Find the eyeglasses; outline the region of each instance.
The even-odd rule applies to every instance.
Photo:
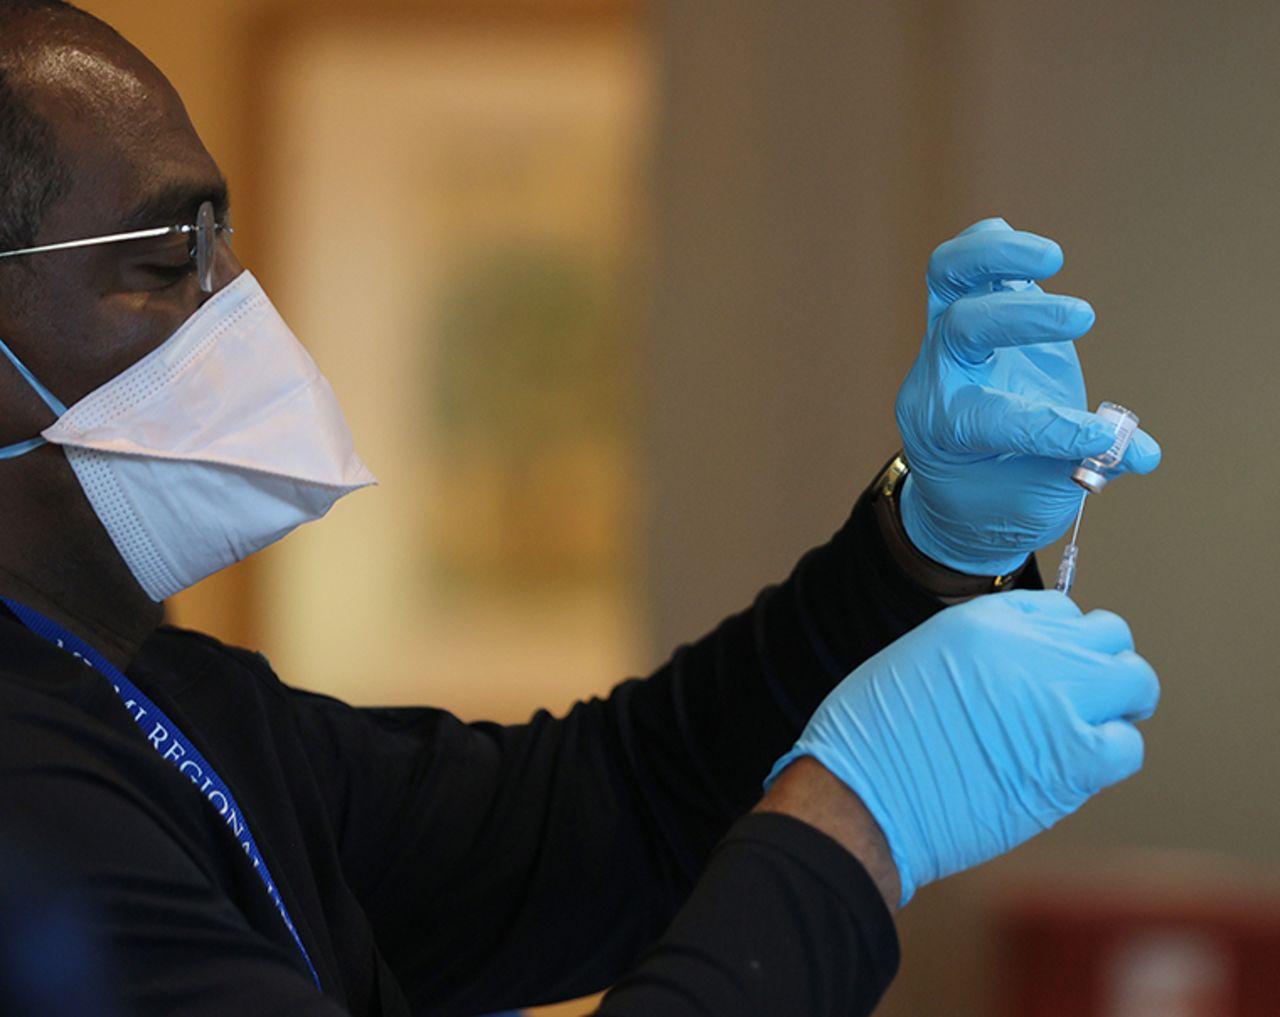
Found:
[[[189,255],[195,261],[201,291],[208,294],[213,293],[213,273],[217,239],[221,234],[229,238],[235,233],[231,226],[217,223],[213,201],[205,201],[199,206],[195,224],[155,228],[57,243],[0,253],[0,259],[175,235],[186,235],[189,239]]]

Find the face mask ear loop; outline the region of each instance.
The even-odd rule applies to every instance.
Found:
[[[35,377],[29,369],[24,365],[3,340],[0,340],[0,349],[27,382],[53,412],[60,417],[67,412],[67,407],[42,384]]]
[[[46,438],[35,438],[0,449],[0,461],[18,458],[46,444]]]
[[[59,417],[67,412],[67,407],[41,383],[37,380],[30,370],[24,365],[3,340],[0,340],[0,349],[20,374],[53,412]],[[47,443],[44,438],[35,438],[0,449],[0,461],[17,458]]]

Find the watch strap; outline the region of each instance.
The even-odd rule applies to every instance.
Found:
[[[956,570],[933,560],[918,549],[911,540],[902,522],[899,497],[910,466],[900,451],[884,467],[873,484],[872,507],[882,537],[893,561],[912,582],[947,602],[956,602],[1013,588],[1027,567],[1026,562],[1012,573],[994,576],[973,575]]]

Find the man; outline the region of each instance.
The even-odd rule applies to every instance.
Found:
[[[338,497],[370,482],[328,388],[227,245],[225,184],[167,80],[108,26],[56,0],[0,0],[0,717],[0,807],[8,825],[79,877],[99,918],[120,990],[138,1014],[475,1014],[613,987],[600,1014],[865,1014],[873,1008],[897,966],[892,914],[923,884],[1008,850],[1141,766],[1142,740],[1133,724],[1154,710],[1159,687],[1121,620],[1042,591],[1030,553],[1061,534],[1075,505],[1071,464],[1108,447],[1110,433],[1088,412],[1072,343],[1093,323],[1088,304],[1028,285],[1061,267],[1058,245],[986,220],[939,249],[930,267],[929,333],[897,405],[907,458],[884,471],[831,542],[804,557],[790,578],[653,674],[555,719],[541,714],[524,726],[464,725],[437,709],[361,710],[283,686],[260,656],[161,625],[161,599],[324,513]],[[1125,467],[1152,470],[1160,451],[1140,434]]]

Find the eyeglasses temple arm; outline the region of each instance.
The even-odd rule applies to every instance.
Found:
[[[166,235],[190,232],[191,227],[161,227],[156,228],[59,243],[0,253],[0,259],[40,253],[74,249],[129,241],[161,237]]]

